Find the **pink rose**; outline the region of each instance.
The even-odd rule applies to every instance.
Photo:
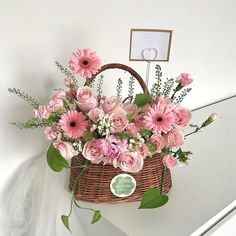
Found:
[[[108,113],[112,111],[116,108],[119,107],[121,102],[119,97],[115,96],[113,96],[109,98],[103,97],[100,102],[102,108],[105,113]]]
[[[128,123],[126,127],[126,131],[131,134],[135,136],[137,135],[140,129],[137,127],[135,123]]]
[[[82,111],[89,111],[97,106],[97,100],[92,91],[88,86],[85,86],[79,89],[78,90],[76,95],[77,99],[77,103],[79,107]]]
[[[60,132],[55,130],[51,127],[45,127],[44,131],[44,135],[45,134],[47,139],[50,140],[52,140],[57,139],[61,137],[61,133]]]
[[[141,146],[138,147],[137,150],[144,159],[148,154],[148,148],[146,144],[144,143],[142,143]]]
[[[60,152],[61,156],[65,158],[66,159],[70,159],[75,155],[75,151],[71,142],[61,141],[54,141],[53,144],[54,147]]]
[[[100,116],[103,116],[104,114],[103,110],[102,110],[98,108],[93,108],[93,109],[89,111],[88,116],[92,121],[97,122],[99,120]]]
[[[159,105],[167,107],[171,109],[173,106],[172,100],[169,98],[167,98],[162,95],[160,97],[159,95],[158,102]]]
[[[155,134],[151,136],[150,141],[156,144],[157,146],[157,151],[155,152],[159,152],[157,153],[161,152],[161,151],[165,146],[165,139],[162,135],[158,134]]]
[[[94,140],[87,141],[84,146],[83,149],[82,153],[84,157],[88,160],[89,160],[93,163],[97,164],[103,161],[104,157],[103,153],[101,149],[100,145],[96,139],[92,139]]]
[[[193,82],[193,80],[190,75],[191,74],[183,73],[181,75],[177,77],[176,82],[178,83],[183,87],[189,85]]]
[[[114,159],[113,164],[113,165],[115,168],[119,167],[122,171],[127,172],[135,173],[140,171],[142,169],[143,165],[143,158],[138,152],[134,152],[126,151],[127,152],[120,153],[116,159]]]
[[[176,124],[182,127],[186,127],[190,121],[192,116],[191,111],[189,109],[182,107],[176,107],[173,111],[173,112],[175,116],[175,124]]]
[[[113,110],[110,115],[109,118],[111,125],[111,131],[114,132],[120,132],[124,131],[128,123],[127,116],[126,112],[123,110],[119,108],[118,108],[114,110]]]
[[[146,113],[142,113],[138,115],[135,117],[135,123],[138,128],[146,128],[146,126],[145,122],[146,122],[144,118],[145,114]]]
[[[147,104],[141,108],[141,112],[143,113],[147,113],[151,107],[151,105],[149,104]]]
[[[35,117],[41,120],[44,119],[48,119],[50,117],[51,113],[47,107],[43,105],[41,105],[37,108],[39,109],[34,109],[34,113]]]
[[[130,103],[126,103],[123,105],[123,109],[127,112],[127,114],[134,116],[136,116],[138,113],[138,106],[136,104]]]
[[[59,92],[55,92],[51,97],[52,100],[59,99],[65,99],[66,93],[63,91],[57,91]]]
[[[181,129],[174,129],[166,135],[165,136],[166,146],[169,148],[178,147],[184,144],[184,138],[183,133]]]
[[[177,161],[173,156],[169,155],[165,156],[163,159],[163,163],[166,167],[170,169],[175,166],[176,166],[177,162]]]
[[[51,100],[50,101],[48,107],[51,112],[54,112],[58,109],[64,107],[63,99],[66,99],[66,93],[63,91],[59,91],[61,92],[57,92],[51,96]]]

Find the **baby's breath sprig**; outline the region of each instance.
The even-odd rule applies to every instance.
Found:
[[[100,116],[98,122],[93,124],[92,126],[92,130],[90,131],[95,131],[97,130],[100,135],[103,136],[108,136],[110,134],[110,130],[111,124],[109,118],[109,116],[107,115],[101,115],[101,118]]]
[[[20,90],[20,89],[13,88],[9,88],[8,90],[9,92],[14,94],[18,96],[19,97],[24,100],[36,109],[39,107],[40,103],[35,99],[29,95],[21,91]]]
[[[78,141],[73,142],[73,147],[75,151],[74,150],[74,155],[77,155],[82,152],[83,146],[83,145],[82,141],[78,140]]]
[[[117,83],[116,92],[117,96],[122,100],[122,88],[123,82],[121,78],[119,78]]]
[[[175,98],[174,103],[175,105],[179,105],[183,100],[186,95],[193,89],[191,88],[185,88],[177,98]]]
[[[140,147],[145,141],[143,137],[138,133],[135,137],[129,139],[129,147],[130,151],[134,151],[136,147]]]

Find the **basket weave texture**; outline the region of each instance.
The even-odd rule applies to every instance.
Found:
[[[74,194],[76,199],[90,202],[103,203],[111,203],[132,202],[141,200],[144,192],[151,188],[161,189],[161,184],[163,172],[163,166],[162,159],[159,154],[156,154],[151,157],[147,157],[144,161],[143,167],[141,171],[137,173],[129,173],[136,179],[136,189],[134,193],[127,197],[120,198],[113,195],[110,189],[110,183],[113,177],[119,174],[124,173],[121,169],[115,168],[111,165],[95,164],[89,162],[87,170],[83,174],[74,189]],[[148,93],[148,89],[145,83],[140,75],[134,70],[132,68],[122,64],[116,63],[111,63],[102,66],[99,72],[94,75],[87,81],[87,85],[91,84],[97,75],[102,72],[109,69],[120,69],[129,72],[139,83],[144,92],[144,93]],[[80,173],[81,169],[77,168],[72,168],[71,172],[69,188],[72,190],[77,178]],[[167,193],[171,187],[172,184],[170,171],[167,169],[164,181],[163,192]],[[80,166],[85,163],[85,159],[81,154],[79,156],[72,158],[71,166]]]
[[[160,189],[163,170],[162,158],[157,154],[151,157],[147,157],[144,162],[144,165],[141,171],[137,173],[128,173],[135,178],[136,182],[136,188],[135,192],[131,195],[127,197],[122,198],[114,196],[110,189],[110,183],[113,177],[124,172],[119,169],[114,167],[110,165],[96,164],[89,163],[88,168],[81,178],[75,189],[76,189],[74,194],[77,200],[81,200],[90,202],[101,203],[113,203],[132,202],[141,200],[144,192],[151,188],[155,188]],[[167,193],[171,187],[172,184],[170,171],[167,168],[166,172],[163,192]],[[80,172],[80,169],[73,168],[71,170],[70,185],[70,190],[74,186],[76,179]],[[79,156],[72,159],[72,166],[84,165],[85,159],[83,156]]]

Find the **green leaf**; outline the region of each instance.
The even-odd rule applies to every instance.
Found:
[[[142,94],[137,94],[135,98],[134,102],[137,106],[141,107],[147,104],[151,99],[152,98],[150,94],[146,93]]]
[[[56,150],[52,144],[51,144],[48,149],[47,154],[47,160],[48,164],[52,170],[58,172],[62,171],[63,168],[69,168],[69,164],[68,163],[61,155],[57,149]]]
[[[119,132],[116,132],[115,135],[119,137],[119,139],[123,140],[124,139],[134,138],[131,134]]]
[[[127,114],[127,118],[129,122],[132,122],[133,118],[131,114]]]
[[[181,90],[183,87],[180,83],[179,83],[175,89],[176,92]]]
[[[156,208],[160,207],[164,205],[168,202],[168,196],[166,195],[162,195],[159,190],[155,189],[156,188],[152,188],[150,189],[144,193],[143,197],[140,204],[139,209],[143,209]]]
[[[101,215],[100,210],[96,210],[94,213],[93,218],[91,224],[93,224],[100,220],[101,219]]]
[[[91,140],[93,137],[93,133],[90,131],[86,131],[83,133],[83,137],[87,140]]]
[[[151,138],[149,137],[153,134],[150,130],[146,129],[141,129],[140,132],[139,132],[142,137],[146,139]]]
[[[148,146],[148,149],[150,153],[154,153],[157,149],[157,147],[156,143],[150,142]]]
[[[65,227],[71,232],[69,225],[69,217],[65,215],[63,215],[62,214],[61,219]]]
[[[63,106],[68,109],[69,109],[69,105],[67,101],[64,99],[63,100]]]

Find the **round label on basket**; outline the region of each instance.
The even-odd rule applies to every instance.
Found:
[[[134,178],[131,175],[127,174],[120,174],[116,176],[111,180],[110,187],[111,191],[115,196],[120,197],[125,197],[129,196],[135,191],[136,187],[136,182]]]

